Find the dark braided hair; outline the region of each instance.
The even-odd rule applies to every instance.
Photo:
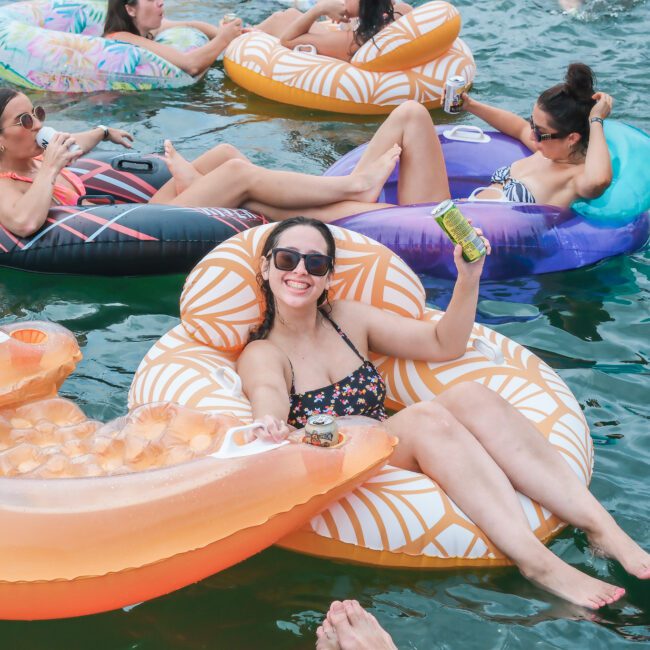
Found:
[[[582,63],[573,63],[568,66],[564,82],[556,85],[546,90],[539,96],[537,103],[540,108],[550,116],[550,125],[561,134],[568,135],[573,132],[580,134],[581,138],[578,144],[579,150],[584,153],[587,149],[589,137],[589,113],[597,101],[593,99],[595,80],[595,76],[590,67]]]
[[[8,104],[11,100],[19,94],[19,92],[10,88],[6,87],[0,87],[0,119],[1,119]]]
[[[386,26],[395,20],[392,0],[360,0],[359,5],[359,23],[354,33],[354,37],[357,44],[361,46],[373,37]]]
[[[126,10],[126,5],[135,6],[138,4],[138,0],[108,0],[108,5],[105,22],[103,35],[119,32],[125,32],[140,36],[140,32],[136,27],[133,19]]]
[[[273,228],[267,237],[262,250],[262,257],[267,258],[272,250],[276,247],[281,235],[286,231],[296,226],[310,226],[319,231],[326,243],[327,253],[330,257],[335,258],[336,248],[334,237],[326,224],[315,219],[302,216],[296,216],[281,222]],[[274,324],[276,309],[275,299],[268,280],[264,279],[260,270],[256,277],[263,294],[265,303],[265,311],[262,323],[250,333],[249,342],[267,338]],[[324,290],[317,302],[319,308],[328,303],[327,290]]]

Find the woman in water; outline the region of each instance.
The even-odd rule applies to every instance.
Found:
[[[347,177],[324,177],[263,169],[249,163],[231,146],[220,145],[202,155],[191,163],[180,157],[167,141],[167,160],[174,176],[151,197],[150,202],[184,206],[213,206],[234,207],[248,203],[271,204],[280,209],[296,209],[302,206],[323,206],[333,201],[374,202],[398,160],[399,148],[392,148],[373,163]],[[78,134],[59,133],[54,136],[45,151],[36,143],[36,135],[43,123],[45,112],[41,106],[34,107],[28,97],[12,89],[0,88],[0,224],[20,237],[29,237],[43,226],[52,205],[74,205],[85,192],[82,181],[64,168],[105,139],[130,148],[131,136],[124,131],[103,126]],[[81,148],[72,152],[69,146],[76,143]]]
[[[518,139],[528,147],[533,154],[494,171],[490,187],[479,192],[475,198],[484,199],[500,198],[513,202],[543,203],[567,208],[579,198],[593,198],[601,195],[612,181],[611,158],[604,134],[603,121],[610,114],[613,100],[609,95],[595,91],[593,73],[589,67],[578,62],[568,66],[565,81],[546,90],[538,97],[528,121],[508,111],[481,103],[464,94],[464,108],[503,132]],[[441,145],[429,112],[417,102],[409,101],[396,108],[378,129],[366,148],[355,169],[355,173],[363,173],[377,165],[377,161],[399,149],[400,169],[397,194],[399,205],[439,202],[450,197],[450,187]],[[392,205],[354,201],[331,201],[329,206],[306,202],[300,209],[288,210],[273,203],[260,202],[249,198],[242,206],[276,221],[298,215],[308,216],[327,222]],[[196,174],[191,165],[168,145],[168,162],[174,175],[191,177]],[[245,157],[234,148],[221,149],[222,160],[231,158],[244,169]],[[182,198],[194,206],[209,206],[198,192],[187,191]],[[212,183],[229,183],[227,176],[222,181],[217,168],[212,174]],[[238,207],[223,203],[223,207]]]
[[[252,334],[236,365],[255,420],[265,425],[258,435],[276,441],[288,437],[294,427],[302,427],[311,413],[365,415],[381,421],[399,443],[389,460],[392,465],[426,474],[438,482],[452,499],[519,568],[525,576],[555,594],[582,606],[597,608],[618,600],[626,590],[583,574],[557,557],[533,535],[515,490],[524,493],[567,522],[586,531],[592,545],[620,562],[628,572],[642,579],[650,578],[650,556],[629,538],[579,480],[555,449],[540,435],[530,421],[497,394],[478,383],[468,382],[449,388],[432,401],[416,403],[389,417],[384,407],[385,387],[368,353],[441,363],[463,355],[474,323],[483,258],[471,265],[463,260],[460,245],[453,250],[458,276],[449,308],[437,323],[402,317],[357,301],[327,302],[327,291],[331,284],[336,251],[333,235],[321,221],[296,216],[279,224],[270,232],[263,247],[258,278],[265,298],[266,309],[262,323]]]
[[[201,21],[172,21],[164,18],[163,0],[109,0],[104,30],[104,37],[114,39],[144,48],[163,58],[192,76],[200,75],[208,69],[231,41],[242,33],[242,23],[240,19],[221,24],[218,28]],[[156,42],[153,38],[166,29],[178,26],[193,27],[203,32],[210,40],[207,44],[187,52],[182,52],[172,46]]]
[[[363,44],[396,19],[412,10],[411,6],[402,2],[395,3],[391,0],[319,0],[314,6],[304,13],[294,9],[278,12],[256,27],[279,38],[285,47],[293,48],[299,45],[313,45],[319,54],[349,61],[354,54]],[[317,21],[322,17],[326,17],[339,24],[342,29],[336,30],[323,28]],[[342,28],[349,25],[349,29]]]

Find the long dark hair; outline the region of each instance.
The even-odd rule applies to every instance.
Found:
[[[19,92],[10,88],[6,87],[0,87],[0,119],[1,119],[8,104],[11,100],[19,94]],[[0,127],[0,131],[2,130]]]
[[[334,238],[326,224],[315,219],[302,216],[296,216],[281,222],[269,233],[262,249],[262,257],[266,258],[277,244],[282,234],[293,227],[300,226],[307,226],[312,227],[319,231],[326,243],[327,253],[330,257],[335,258],[336,252],[336,246]],[[265,304],[265,311],[262,323],[250,333],[249,342],[267,338],[273,326],[276,312],[275,298],[268,281],[264,279],[260,269],[256,278],[264,296]],[[320,309],[327,301],[327,289],[319,297],[317,303]]]
[[[579,150],[584,153],[587,149],[589,137],[589,113],[596,102],[593,98],[595,82],[595,76],[590,67],[582,63],[572,63],[568,67],[565,77],[565,81],[546,90],[540,95],[537,101],[538,106],[550,116],[550,125],[560,133],[566,135],[575,132],[582,136],[578,144]]]
[[[355,42],[360,46],[372,38],[387,25],[393,22],[395,19],[392,0],[360,0],[359,5],[359,23],[354,33]]]
[[[126,10],[126,5],[134,6],[138,4],[138,0],[108,0],[108,5],[103,35],[119,32],[126,32],[141,36],[140,32],[136,27],[133,19]]]

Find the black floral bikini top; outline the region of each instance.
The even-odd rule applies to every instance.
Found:
[[[328,315],[321,312],[347,344],[363,362],[356,370],[336,383],[304,393],[296,393],[293,366],[291,366],[292,378],[290,393],[290,409],[287,423],[298,428],[304,426],[311,415],[320,414],[328,414],[337,417],[347,415],[362,415],[384,421],[387,417],[384,405],[386,394],[385,384],[373,363],[362,356],[348,337]]]

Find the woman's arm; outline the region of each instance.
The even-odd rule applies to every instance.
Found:
[[[436,323],[421,321],[388,313],[383,310],[356,303],[367,314],[358,314],[359,322],[367,322],[368,348],[374,352],[400,358],[427,361],[448,361],[462,356],[465,352],[474,323],[478,298],[479,283],[485,257],[472,264],[463,261],[461,246],[456,246],[454,250],[454,259],[459,272],[450,303],[442,318]],[[490,249],[489,241],[485,240],[489,255]]]
[[[292,49],[297,45],[304,44],[310,44],[315,46],[319,54],[349,61],[354,50],[354,44],[353,31],[335,31],[319,33],[309,33],[309,30],[316,20],[322,16],[328,16],[336,22],[346,22],[350,19],[346,15],[344,0],[320,0],[317,4],[289,25],[280,38],[281,44],[286,47]]]
[[[272,344],[264,340],[260,340],[248,344],[237,361],[237,371],[242,380],[243,389],[251,404],[253,415],[253,420],[263,422],[267,429],[260,433],[260,437],[276,441],[286,438],[291,431],[286,422],[289,412],[289,405],[290,401],[285,374],[285,360],[281,352]]]
[[[196,76],[202,73],[214,63],[217,58],[231,41],[242,33],[242,25],[241,20],[237,20],[226,23],[219,27],[217,36],[204,45],[188,52],[182,52],[171,46],[153,41],[144,37],[126,32],[118,32],[114,37],[119,40],[144,48],[165,59],[183,70],[192,76]]]
[[[68,165],[82,155],[82,151],[69,152],[68,146],[76,141],[70,134],[62,133],[56,133],[45,151],[40,167],[34,176],[33,181],[25,193],[21,192],[17,189],[16,182],[9,179],[1,179],[0,206],[0,223],[11,232],[20,237],[29,237],[41,228],[45,221],[52,203],[52,188],[62,168]]]
[[[603,123],[597,120],[590,123],[590,134],[583,172],[575,179],[576,191],[579,196],[586,198],[595,198],[601,195],[611,183],[613,174],[610,154],[604,133]],[[597,101],[590,112],[589,119],[596,118],[603,120],[610,114],[614,98],[604,93],[596,93],[594,97]]]
[[[537,151],[536,143],[530,139],[530,124],[524,119],[512,112],[497,108],[487,104],[476,101],[467,93],[463,93],[462,97],[463,101],[463,110],[475,115],[503,133],[519,140],[532,151]]]
[[[199,30],[209,38],[214,38],[218,35],[219,29],[218,27],[206,22],[193,20],[187,21],[178,21],[163,19],[160,28],[155,33],[156,35],[167,29],[174,27],[190,27]]]
[[[105,133],[103,128],[97,127],[90,130],[73,134],[74,141],[80,146],[84,154],[90,151],[100,142],[104,140]],[[133,136],[124,130],[115,128],[108,128],[108,136],[107,141],[124,146],[126,148],[131,148],[131,142],[133,142]]]

